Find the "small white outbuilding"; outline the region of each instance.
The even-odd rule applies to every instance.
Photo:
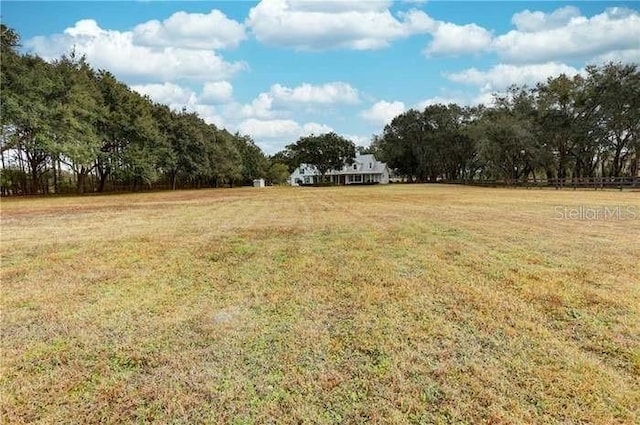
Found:
[[[254,179],[253,182],[253,187],[265,188],[265,180],[261,178],[259,179]]]

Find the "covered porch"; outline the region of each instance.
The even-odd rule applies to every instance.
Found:
[[[332,183],[340,185],[361,184],[371,184],[380,183],[381,179],[380,174],[364,173],[356,173],[348,174],[342,174],[330,175],[329,178]]]

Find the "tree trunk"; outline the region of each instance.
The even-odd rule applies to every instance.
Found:
[[[563,151],[562,153],[561,151],[558,161],[557,177],[559,180],[559,184],[561,188],[564,184],[564,180],[566,177],[566,157]]]
[[[54,158],[52,161],[53,181],[54,189],[54,193],[57,194],[59,193],[59,184],[58,180],[57,167],[56,161]]]
[[[617,145],[615,152],[613,162],[612,164],[610,174],[611,172],[611,177],[618,177],[620,173],[622,167],[621,166],[621,148]]]
[[[101,193],[103,192],[106,185],[106,181],[110,173],[109,167],[103,167],[101,163],[97,161],[96,167],[98,171],[99,179],[98,192]]]
[[[106,184],[107,174],[101,174],[100,177],[98,189],[98,192],[101,193],[103,192]]]
[[[85,167],[81,167],[80,171],[78,172],[77,179],[77,192],[80,194],[84,194],[86,190],[86,180],[88,172],[88,171]]]
[[[56,160],[57,164],[57,175],[58,175],[57,179],[58,185],[56,188],[56,192],[57,194],[60,189],[59,186],[62,179],[62,171],[61,162],[59,158],[59,156]]]
[[[37,168],[32,168],[31,171],[31,188],[32,186],[31,192],[34,194],[39,194],[41,186],[40,181],[40,176],[37,170]]]
[[[2,170],[6,170],[5,165],[4,154],[3,152],[5,151],[0,150],[0,157],[2,168]],[[5,187],[0,184],[0,195],[3,196],[8,195],[8,188]]]

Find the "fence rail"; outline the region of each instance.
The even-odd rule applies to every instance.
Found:
[[[459,184],[489,187],[512,187],[533,188],[580,189],[616,189],[620,190],[627,189],[640,189],[640,177],[589,177],[587,178],[541,179],[530,179],[511,182],[500,180],[477,180],[455,181],[448,181],[443,183]]]

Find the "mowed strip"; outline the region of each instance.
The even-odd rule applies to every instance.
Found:
[[[270,421],[324,423],[384,422],[399,423],[558,423],[637,423],[640,418],[640,198],[631,192],[488,189],[438,185],[394,185],[369,187],[230,189],[62,198],[12,199],[2,201],[2,417],[9,423],[111,423],[134,422],[181,423],[262,423]],[[589,220],[589,211],[606,209],[623,213]],[[572,218],[573,211],[588,212]]]

